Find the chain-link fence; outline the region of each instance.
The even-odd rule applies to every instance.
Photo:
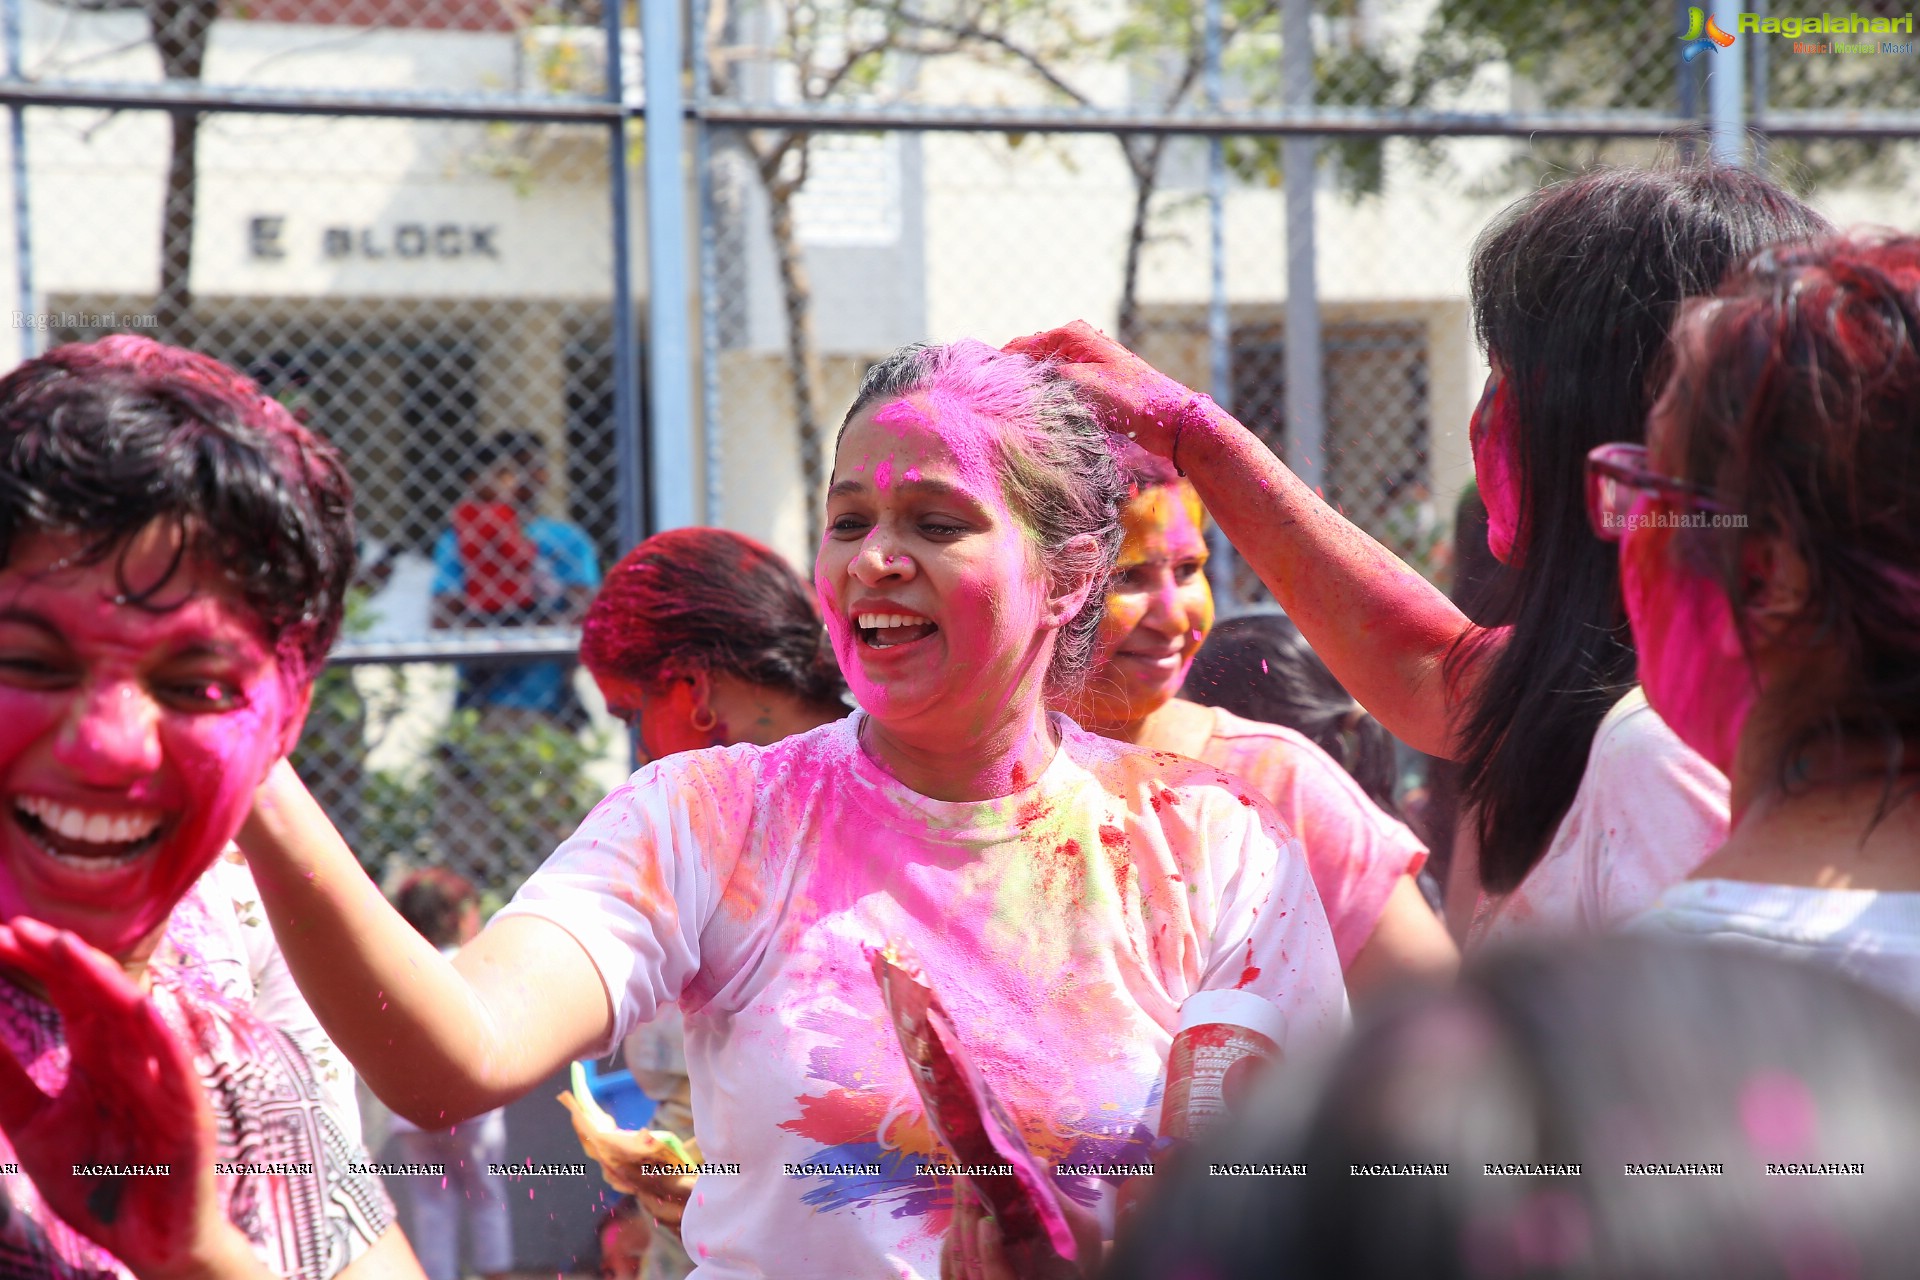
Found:
[[[1424,572],[1445,580],[1453,502],[1471,475],[1464,428],[1483,373],[1464,293],[1472,237],[1517,193],[1569,166],[1731,146],[1786,177],[1840,221],[1908,219],[1920,96],[1908,14],[1876,2],[1849,12],[1886,31],[1815,32],[1760,5],[1709,11],[1732,44],[1690,37],[1691,6],[1618,0],[1134,0],[1112,7],[1025,0],[635,4],[490,0],[4,0],[14,132],[6,206],[16,298],[14,355],[111,330],[148,331],[240,366],[345,451],[357,481],[365,567],[339,660],[324,679],[300,764],[370,867],[448,863],[506,894],[622,769],[626,738],[570,663],[579,609],[641,524],[642,477],[619,459],[640,428],[635,296],[672,303],[623,264],[646,228],[617,219],[643,162],[640,27],[683,19],[693,233],[654,261],[685,260],[696,279],[694,360],[652,380],[683,383],[698,419],[656,421],[651,439],[679,442],[696,511],[808,561],[833,430],[867,362],[905,341],[973,335],[995,342],[1081,316],[1118,333],[1170,373],[1216,394],[1346,511]],[[1244,573],[1227,584],[1241,605],[1262,594]]]
[[[362,565],[339,658],[323,678],[297,764],[364,861],[386,880],[425,862],[452,865],[496,895],[507,895],[622,769],[626,742],[572,666],[576,621],[604,569],[623,549],[615,458],[615,258],[609,194],[617,107],[604,124],[542,114],[542,108],[606,98],[606,36],[598,4],[516,9],[493,1],[273,0],[241,7],[196,2],[32,4],[8,3],[10,72],[18,88],[100,99],[98,105],[18,109],[11,169],[16,355],[121,329],[202,349],[246,372],[345,453],[356,483]],[[207,110],[140,108],[139,94],[194,99]],[[301,93],[331,96],[334,110],[289,100]]]

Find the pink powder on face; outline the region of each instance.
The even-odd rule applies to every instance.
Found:
[[[1519,425],[1509,384],[1497,369],[1489,375],[1470,427],[1470,445],[1478,488],[1487,511],[1489,551],[1502,563],[1517,566],[1516,551],[1522,517],[1517,455]]]
[[[93,794],[103,810],[158,813],[164,823],[159,843],[126,866],[82,877],[62,869],[15,823],[0,831],[0,919],[23,914],[74,931],[102,951],[122,956],[164,922],[176,903],[237,830],[280,747],[300,690],[261,641],[252,611],[228,599],[221,576],[190,560],[178,580],[177,606],[160,612],[117,603],[119,557],[79,564],[73,539],[41,534],[24,539],[0,574],[0,596],[46,620],[85,677],[73,686],[46,688],[0,685],[0,790],[65,800]],[[125,564],[132,581],[152,581],[174,554],[170,540],[142,533],[128,547]],[[0,646],[31,659],[48,645],[39,631],[0,623]],[[169,671],[164,654],[201,651],[222,655]]]
[[[831,640],[857,701],[883,724],[926,711],[952,693],[953,731],[976,734],[992,722],[1031,715],[1037,710],[1039,681],[1033,668],[1046,657],[1042,634],[1045,581],[1024,527],[1008,505],[1000,483],[1007,432],[1025,430],[1043,367],[1028,358],[1001,353],[976,341],[945,347],[927,384],[855,418],[841,438],[842,455],[875,457],[876,500],[868,539],[882,538],[881,555],[903,546],[913,552],[912,578],[883,582],[860,559],[860,544],[826,538],[816,565],[816,583]],[[862,649],[845,612],[846,605],[862,595],[879,595],[925,613],[938,623],[939,681],[905,661]],[[1001,525],[990,545],[974,539],[928,546],[913,531],[909,499],[892,480],[898,474],[915,484],[937,480],[970,494]],[[843,460],[836,465],[836,478],[847,473]]]
[[[1681,739],[1725,774],[1731,771],[1740,733],[1758,695],[1755,676],[1742,648],[1729,600],[1720,584],[1679,561],[1675,539],[1680,530],[1668,528],[1631,529],[1621,544],[1621,587],[1639,659],[1639,676],[1651,706]],[[1652,507],[1652,500],[1642,499],[1635,513]]]

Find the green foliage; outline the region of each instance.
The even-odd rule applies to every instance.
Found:
[[[451,864],[485,890],[510,891],[569,832],[600,797],[588,770],[607,746],[603,734],[576,735],[541,721],[509,732],[488,730],[475,710],[458,710],[411,768],[372,769],[367,759],[419,697],[407,666],[388,667],[388,685],[379,698],[370,701],[355,682],[351,667],[327,667],[315,683],[312,709],[293,762],[372,878],[381,880],[392,865]],[[371,624],[362,589],[349,594],[345,635],[363,634]],[[450,830],[485,830],[488,849],[448,849]],[[452,806],[479,801],[487,811],[452,826],[447,819]]]

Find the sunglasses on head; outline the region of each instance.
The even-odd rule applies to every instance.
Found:
[[[1642,444],[1612,443],[1597,446],[1588,453],[1586,461],[1586,492],[1588,517],[1595,535],[1606,541],[1620,541],[1630,526],[1630,515],[1641,494],[1656,495],[1678,503],[1686,510],[1726,514],[1732,509],[1714,497],[1707,487],[1652,471],[1648,466],[1648,448]]]

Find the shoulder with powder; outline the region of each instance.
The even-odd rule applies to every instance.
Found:
[[[1076,729],[1066,745],[1076,761],[1097,778],[1108,793],[1126,802],[1132,808],[1148,808],[1161,814],[1164,820],[1184,811],[1198,814],[1243,808],[1272,816],[1268,804],[1246,780],[1203,761],[1107,739]]]

